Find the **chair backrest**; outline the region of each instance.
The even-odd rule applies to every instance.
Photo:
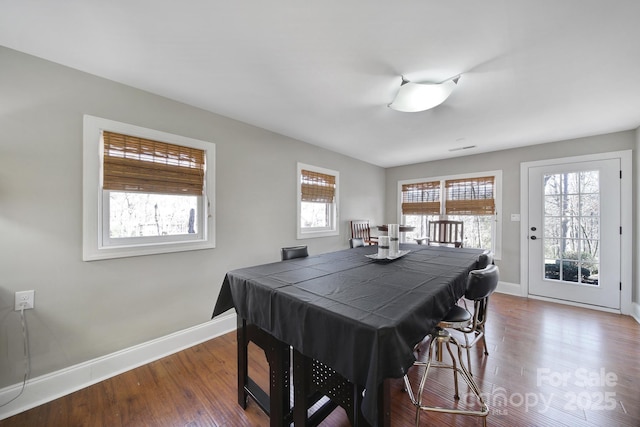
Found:
[[[428,234],[429,244],[448,245],[452,245],[458,248],[462,247],[464,224],[462,221],[445,220],[437,220],[428,222]]]
[[[480,300],[488,297],[496,290],[499,280],[499,270],[497,266],[493,264],[491,264],[482,269],[473,270],[469,273],[467,281],[467,286],[465,294],[465,298],[469,300]]]
[[[366,241],[371,239],[369,220],[352,220],[351,223],[351,238],[360,238]]]
[[[352,238],[350,239],[349,240],[350,248],[363,247],[365,246],[365,243],[363,238]]]
[[[302,258],[308,256],[308,249],[306,245],[304,246],[285,247],[281,249],[281,257],[282,261],[297,258]]]
[[[487,317],[489,301],[489,297],[495,290],[499,281],[499,271],[496,265],[491,264],[484,268],[471,271],[468,276],[467,287],[465,294],[465,298],[474,301],[474,309],[472,329],[476,331],[483,330]]]
[[[483,269],[488,266],[492,264],[494,264],[494,253],[488,250],[479,255],[477,263],[477,269]]]

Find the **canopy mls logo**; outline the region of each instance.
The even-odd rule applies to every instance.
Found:
[[[537,373],[537,387],[547,384],[556,387],[565,387],[572,385],[579,387],[598,387],[602,388],[609,387],[616,387],[618,380],[618,376],[612,372],[607,372],[605,368],[602,368],[598,371],[590,371],[584,368],[576,369],[573,373],[569,372],[554,372],[547,368],[538,368]]]
[[[539,413],[546,413],[552,405],[562,408],[567,411],[596,411],[615,410],[618,404],[615,391],[610,390],[618,385],[618,375],[603,368],[592,370],[581,368],[571,371],[554,371],[549,368],[538,368],[536,372],[536,387],[547,390],[551,388],[559,391],[547,392],[542,391],[522,393],[509,393],[504,387],[498,387],[490,393],[482,394],[483,399],[488,405],[493,415],[508,415],[510,408],[524,408],[526,413],[534,410]],[[475,395],[468,394],[464,396],[466,403],[472,404]],[[582,392],[573,390],[562,392],[562,388],[583,388]]]

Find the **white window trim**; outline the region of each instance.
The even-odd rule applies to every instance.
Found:
[[[297,163],[297,178],[296,182],[297,204],[297,238],[298,240],[302,239],[335,236],[339,235],[339,172],[337,171],[301,163]],[[333,217],[333,223],[331,229],[325,229],[319,230],[315,229],[303,229],[301,225],[301,175],[303,169],[306,170],[325,174],[335,176],[336,181],[335,198]]]
[[[494,170],[481,172],[441,176],[406,180],[398,181],[397,216],[399,224],[402,220],[402,186],[405,184],[411,184],[424,182],[441,181],[447,180],[491,176],[495,177],[494,186],[495,184],[495,205],[496,213],[495,218],[496,224],[495,229],[494,246],[493,250],[495,259],[500,260],[502,248],[502,170]]]
[[[83,261],[88,261],[146,255],[215,248],[215,222],[213,205],[215,200],[215,143],[190,138],[88,115],[84,115],[83,126]],[[101,183],[103,157],[101,139],[101,130],[104,130],[201,149],[206,152],[206,161],[205,190],[202,198],[204,219],[201,238],[195,240],[163,242],[140,243],[118,246],[109,246],[102,243],[103,201]]]

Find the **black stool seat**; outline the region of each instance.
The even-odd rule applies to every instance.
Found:
[[[461,327],[467,324],[471,321],[472,316],[470,312],[461,306],[456,305],[450,309],[450,310],[441,321],[438,326],[442,328],[452,328]]]

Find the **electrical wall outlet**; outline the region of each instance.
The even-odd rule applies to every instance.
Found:
[[[24,309],[34,309],[34,290],[30,290],[28,291],[20,291],[15,293],[15,311],[20,311],[24,306]]]

